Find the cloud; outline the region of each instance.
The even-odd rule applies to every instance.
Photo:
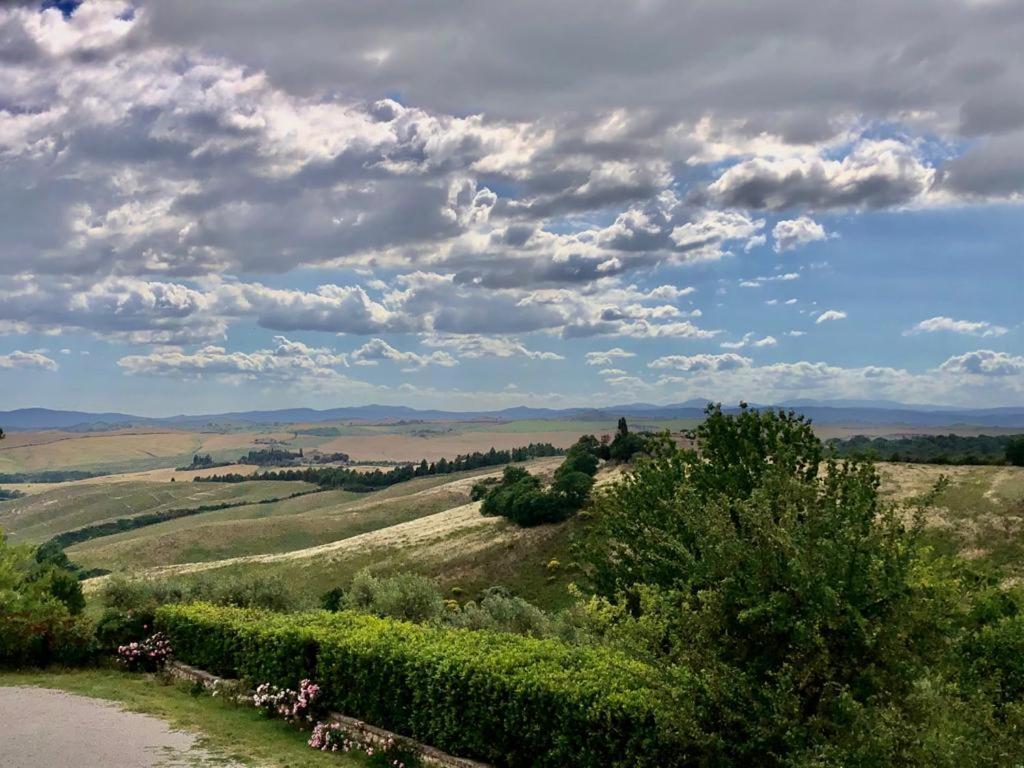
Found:
[[[496,336],[468,335],[444,337],[434,336],[428,337],[422,341],[426,346],[443,347],[455,349],[460,357],[473,359],[491,357],[499,358],[524,357],[529,359],[553,361],[566,359],[555,352],[531,350],[515,338]]]
[[[1018,202],[1024,195],[1024,130],[1017,130],[1010,134],[992,137],[973,145],[963,154],[952,159],[943,170],[941,181],[942,190],[955,198],[964,198],[979,201],[1010,199]]]
[[[314,381],[356,384],[336,370],[347,365],[346,357],[326,348],[316,348],[278,336],[274,338],[275,347],[247,352],[229,352],[224,347],[209,345],[189,354],[180,348],[165,348],[146,355],[131,355],[120,358],[118,364],[127,374],[172,377],[201,378],[216,378],[229,381],[313,382]]]
[[[723,371],[729,371],[749,367],[754,363],[751,359],[732,353],[722,354],[701,354],[688,356],[682,355],[672,355],[660,357],[647,364],[649,368],[658,369],[672,369],[686,372]]]
[[[825,240],[829,237],[823,226],[808,216],[802,216],[795,219],[778,221],[773,228],[772,235],[775,242],[773,248],[776,253],[792,250],[815,241]]]
[[[706,253],[710,258],[717,258],[722,254],[718,245],[731,241],[745,241],[749,245],[758,243],[765,223],[764,219],[755,219],[740,211],[732,210],[721,211],[715,210],[707,210],[700,213],[696,219],[674,227],[669,236],[678,248]]]
[[[401,352],[380,338],[374,338],[356,349],[348,355],[348,359],[355,365],[376,365],[380,362],[384,361],[397,363],[404,366],[403,370],[408,371],[418,370],[429,365],[436,365],[444,367],[450,367],[458,365],[458,361],[445,351],[437,351],[429,355],[422,355],[411,352]]]
[[[721,342],[720,347],[728,349],[740,349],[745,347],[760,348],[776,346],[778,342],[776,338],[770,335],[766,335],[758,340],[753,332],[747,332],[740,340],[733,342]]]
[[[604,337],[610,347],[632,337],[663,353],[666,339],[700,350],[755,325],[735,322],[735,276],[772,271],[751,265],[769,242],[779,254],[825,239],[827,212],[975,205],[1024,200],[1024,121],[1020,96],[1019,9],[1012,4],[911,1],[905,7],[875,0],[857,11],[875,25],[837,23],[835,8],[781,0],[766,15],[728,4],[638,4],[621,15],[593,14],[582,0],[573,0],[539,32],[535,22],[542,4],[422,7],[397,15],[383,5],[352,11],[329,0],[305,0],[286,9],[262,2],[231,6],[86,0],[71,13],[22,2],[0,6],[0,333],[85,335],[152,348],[123,358],[144,369],[260,380],[312,369],[311,377],[336,380],[349,357],[329,349],[229,351],[226,339],[251,338],[259,327],[290,338],[305,331],[358,336],[364,362],[391,360],[406,369],[466,358],[548,360],[579,353],[579,338]],[[742,280],[746,289],[811,275],[801,270]],[[908,373],[912,395],[942,394]],[[804,367],[757,374],[788,382]],[[1001,325],[967,330],[980,337],[998,336]],[[692,301],[721,296],[723,311]],[[724,342],[751,348],[770,336]],[[818,310],[817,323],[846,315]],[[953,332],[969,321],[940,319]],[[856,390],[854,373],[838,377]]]
[[[815,321],[816,324],[820,324],[825,322],[845,319],[847,315],[846,311],[836,310],[827,310],[818,315]]]
[[[636,354],[618,347],[615,347],[605,351],[597,351],[587,352],[585,355],[587,365],[596,365],[601,366],[612,365],[616,359],[625,359],[635,357]]]
[[[782,210],[803,206],[815,209],[850,208],[887,208],[909,204],[928,192],[935,179],[935,169],[920,159],[911,146],[890,140],[864,140],[840,161],[815,156],[800,158],[756,158],[744,161],[725,170],[707,189],[709,196],[721,205],[757,209]]]
[[[741,281],[739,287],[754,288],[761,288],[765,283],[774,282],[787,282],[799,279],[800,277],[799,273],[793,272],[779,274],[770,276],[761,276]]]
[[[958,320],[943,316],[937,316],[921,321],[903,334],[910,335],[922,333],[948,332],[966,335],[985,337],[994,337],[1003,335],[1008,332],[1008,328],[983,321],[974,321]]]
[[[59,366],[55,361],[39,351],[24,351],[16,350],[9,353],[0,355],[0,369],[37,369],[49,371],[56,371]]]
[[[956,373],[987,377],[1021,376],[1024,372],[1024,356],[1019,356],[1008,353],[989,350],[977,350],[959,355],[950,357],[939,366],[939,370],[948,373]]]
[[[946,402],[969,406],[983,393],[1001,398],[1005,402],[1017,402],[1024,393],[1024,358],[982,350],[949,359],[935,370],[918,373],[887,366],[844,367],[818,361],[800,361],[755,365],[745,357],[722,365],[701,355],[691,357],[679,356],[654,361],[649,367],[668,370],[644,390],[648,397],[664,397],[672,401],[690,397],[706,397],[709,391],[723,401],[740,401],[779,402],[796,397],[843,398],[881,398],[910,403]]]

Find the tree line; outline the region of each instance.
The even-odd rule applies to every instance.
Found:
[[[870,437],[859,435],[846,439],[834,439],[826,444],[840,457],[899,462],[962,465],[1004,465],[1024,466],[1024,435],[988,435],[966,436],[949,434],[945,435],[921,435],[899,438]]]
[[[417,464],[403,464],[384,471],[377,469],[369,472],[345,467],[314,467],[292,468],[262,472],[251,475],[232,473],[194,478],[194,482],[238,482],[271,480],[302,481],[315,484],[325,489],[335,489],[359,492],[369,492],[420,477],[442,475],[523,461],[533,458],[562,455],[563,451],[548,443],[532,443],[526,446],[500,450],[493,448],[486,452],[475,452],[457,456],[453,459],[442,458],[433,463],[423,459]]]

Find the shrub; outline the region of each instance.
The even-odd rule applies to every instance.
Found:
[[[501,483],[493,488],[484,499],[481,509],[481,513],[488,516],[503,516],[522,526],[531,526],[563,519],[569,510],[559,497],[542,489],[540,480],[520,467],[510,466],[505,468]]]
[[[964,654],[973,676],[998,688],[998,700],[1002,703],[1013,701],[1024,702],[1024,615],[1004,617],[981,628],[976,635],[965,643]]]
[[[434,583],[425,577],[409,573],[386,577],[377,577],[364,570],[355,575],[344,604],[354,610],[379,616],[417,622],[425,622],[439,617],[444,609],[444,603]]]
[[[371,764],[387,766],[391,768],[413,768],[421,762],[415,752],[405,746],[398,740],[390,738],[382,744],[376,743],[363,729],[353,736],[338,723],[329,723],[319,722],[315,727],[307,743],[312,748],[327,752],[344,752],[359,751],[371,758]]]
[[[1008,463],[1015,466],[1024,466],[1024,436],[1013,439],[1007,445],[1005,451],[1005,458]]]
[[[58,563],[45,557],[41,563],[34,550],[25,546],[10,546],[0,531],[0,645],[0,665],[23,666],[27,665],[42,666],[52,662],[75,664],[88,660],[94,649],[91,623],[78,614],[81,604],[81,592],[76,580]]]
[[[438,629],[348,613],[315,612],[288,616],[203,605],[161,607],[157,624],[170,636],[181,659],[222,675],[233,669],[244,675],[255,667],[276,670],[280,679],[290,671],[282,653],[287,647],[295,657],[300,637],[314,653],[315,677],[322,684],[326,706],[453,752],[504,766],[658,767],[687,766],[693,754],[691,696],[680,696],[668,708],[657,670],[605,649],[571,647],[562,643],[489,632]],[[251,641],[254,634],[264,639],[259,644]]]
[[[188,596],[190,600],[247,608],[257,608],[276,611],[292,610],[296,607],[294,598],[283,581],[256,573],[232,576],[216,575],[204,575],[194,581],[187,589]]]
[[[116,657],[117,661],[131,671],[157,672],[163,669],[168,661],[173,657],[172,647],[164,634],[158,632],[138,642],[132,642],[118,647]]]
[[[345,593],[343,589],[338,586],[327,591],[321,595],[320,601],[322,609],[330,611],[336,611],[341,609],[344,603],[345,597]]]
[[[252,697],[253,706],[264,711],[268,716],[279,718],[298,727],[305,727],[314,721],[322,710],[320,686],[307,679],[302,679],[297,690],[282,688],[266,683],[257,686]]]
[[[459,611],[446,616],[446,623],[452,626],[469,629],[488,629],[536,637],[547,637],[553,634],[553,620],[544,611],[519,597],[496,594],[489,594],[478,603],[470,602]]]
[[[99,651],[108,653],[116,651],[118,647],[129,643],[135,638],[144,637],[153,625],[155,607],[153,610],[135,612],[122,610],[114,608],[107,608],[96,623],[94,631]]]

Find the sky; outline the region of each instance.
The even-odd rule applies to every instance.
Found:
[[[1024,0],[700,1],[619,0],[379,2],[324,0],[220,2],[90,0],[54,3],[0,3],[0,410],[36,406],[158,415],[297,406],[327,407],[379,403],[466,410],[524,405],[559,407],[641,402],[844,399],[977,407],[1024,406],[1024,45]]]

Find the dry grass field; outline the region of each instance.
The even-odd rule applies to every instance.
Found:
[[[58,533],[93,524],[144,513],[285,497],[314,487],[305,483],[283,482],[259,482],[228,484],[215,483],[155,482],[138,481],[100,484],[81,481],[22,498],[0,503],[0,527],[15,541],[42,541]]]
[[[161,578],[187,578],[211,575],[258,574],[287,583],[291,591],[312,604],[327,589],[344,584],[363,567],[382,573],[413,571],[433,578],[444,590],[457,586],[470,593],[498,583],[508,586],[549,608],[567,603],[566,585],[575,578],[570,545],[580,520],[522,530],[501,519],[483,517],[468,495],[474,481],[501,471],[490,469],[468,474],[419,479],[372,494],[321,493],[267,505],[240,507],[177,520],[86,542],[68,549],[70,557],[83,565]],[[882,463],[883,494],[902,501],[928,492],[943,474],[950,484],[927,514],[926,537],[939,551],[957,552],[1004,569],[1008,579],[1024,575],[1024,469],[1005,467],[949,467]],[[530,461],[530,471],[548,475],[561,460],[555,458]],[[612,482],[622,470],[603,470],[599,482]]]
[[[327,588],[344,584],[364,566],[381,572],[414,571],[434,578],[444,588],[480,589],[495,584],[509,585],[549,608],[563,603],[574,575],[570,542],[581,521],[523,530],[500,519],[484,518],[468,493],[479,477],[499,475],[501,468],[418,479],[369,494],[329,491],[288,499],[289,494],[312,487],[299,483],[257,481],[237,484],[192,484],[193,477],[227,472],[250,473],[259,470],[251,464],[187,472],[174,470],[198,451],[229,459],[276,441],[293,450],[344,451],[360,461],[434,460],[468,452],[546,442],[565,448],[583,433],[606,434],[615,428],[610,422],[524,421],[372,425],[298,425],[265,431],[221,432],[15,433],[0,450],[0,472],[120,466],[135,470],[68,483],[24,486],[31,496],[0,504],[0,524],[15,540],[40,541],[61,531],[146,512],[222,503],[241,504],[85,541],[68,548],[69,556],[84,567],[163,577],[188,577],[210,574],[258,573],[283,581],[311,602]],[[948,487],[927,514],[927,538],[938,551],[964,554],[979,563],[1002,569],[1009,578],[1024,577],[1024,470],[1006,467],[964,467],[882,463],[883,490],[890,498],[903,500],[926,493],[942,475],[950,478]],[[926,432],[894,425],[885,428],[825,427],[818,430],[821,437],[856,434],[891,435]],[[533,472],[548,475],[561,460],[554,458],[529,462]],[[678,431],[693,424],[673,421],[662,425]],[[616,472],[603,471],[602,482],[609,482]]]
[[[259,430],[214,432],[181,430],[126,430],[86,433],[60,431],[14,432],[0,445],[0,473],[31,472],[74,469],[120,474],[162,470],[151,479],[169,480],[169,469],[188,464],[193,453],[210,453],[216,460],[236,460],[248,450],[276,443],[290,450],[318,450],[326,453],[345,452],[358,461],[430,461],[476,451],[511,448],[534,442],[548,442],[565,449],[582,434],[613,434],[615,427],[614,421],[526,420],[505,422],[439,422],[396,424],[300,424]],[[952,432],[965,435],[1000,434],[1008,430],[965,427],[925,428],[894,424],[890,425],[822,425],[815,427],[820,438],[848,437],[859,434],[888,437]],[[633,421],[633,429],[669,429],[676,432],[696,426],[693,420]]]

